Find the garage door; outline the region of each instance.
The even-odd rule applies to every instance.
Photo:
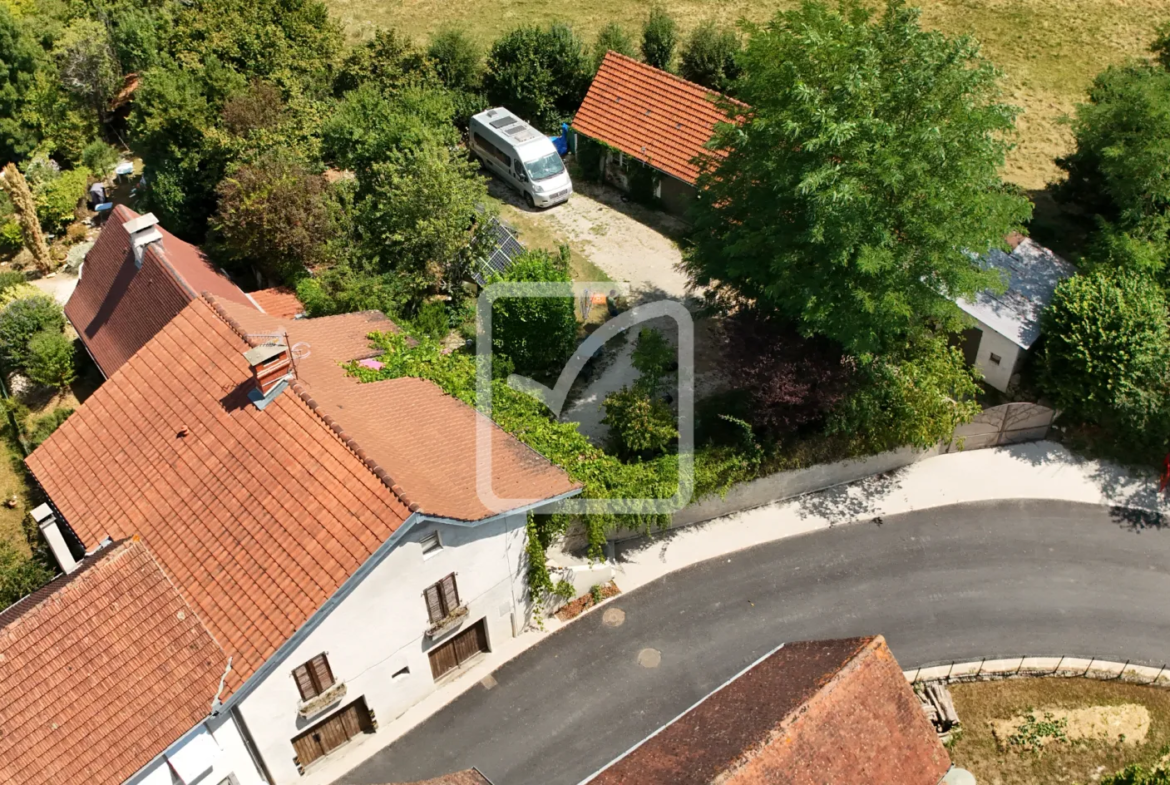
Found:
[[[322,722],[315,725],[292,740],[299,766],[305,767],[340,747],[355,736],[364,732],[371,732],[373,728],[364,698],[360,698]]]
[[[453,637],[452,639],[431,651],[429,655],[433,677],[436,680],[458,667],[479,653],[488,651],[485,621],[482,619],[473,626]]]

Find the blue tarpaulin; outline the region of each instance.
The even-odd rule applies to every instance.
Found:
[[[549,137],[559,155],[564,156],[569,152],[568,139],[568,124],[562,124],[560,135]]]

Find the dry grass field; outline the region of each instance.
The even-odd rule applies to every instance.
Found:
[[[1004,88],[1012,103],[1025,110],[1019,122],[1019,139],[1005,169],[1008,179],[1028,189],[1043,188],[1057,173],[1052,159],[1066,150],[1070,137],[1059,121],[1081,100],[1094,75],[1108,65],[1144,55],[1156,24],[1170,17],[1170,0],[909,0],[923,8],[924,24],[951,34],[972,33],[982,44],[986,53],[1005,74]],[[485,44],[516,25],[557,20],[571,22],[590,43],[597,29],[614,19],[636,33],[650,6],[649,0],[622,2],[614,0],[491,0],[478,3],[443,0],[326,0],[354,39],[368,36],[376,26],[393,26],[421,40],[444,25],[464,26]],[[665,0],[684,33],[709,17],[729,24],[741,19],[760,22],[794,2],[730,0]]]

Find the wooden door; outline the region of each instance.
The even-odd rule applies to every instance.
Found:
[[[431,651],[429,655],[433,677],[436,681],[447,673],[463,664],[479,653],[488,651],[485,623],[482,619],[473,626],[461,632],[445,643]]]
[[[372,727],[363,697],[323,721],[313,726],[292,740],[299,764],[304,767],[325,756],[343,745],[355,736]]]

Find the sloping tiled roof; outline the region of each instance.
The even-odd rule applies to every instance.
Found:
[[[0,782],[30,785],[81,785],[122,782],[208,714],[228,658],[168,581],[143,544],[130,540],[104,548],[72,574],[62,577],[0,614]]]
[[[250,346],[201,298],[192,302],[89,398],[26,462],[65,520],[89,550],[107,536],[122,538],[138,533],[218,641],[234,658],[227,693],[233,691],[309,618],[409,515],[408,505],[371,472],[367,464],[298,396],[284,392],[262,411],[247,401],[253,378],[243,354]]]
[[[1042,312],[1052,300],[1055,290],[1060,281],[1075,274],[1075,267],[1051,251],[1030,239],[1009,237],[1009,243],[1016,242],[1011,254],[994,249],[980,260],[985,268],[998,270],[1008,283],[1007,289],[1001,296],[988,291],[979,292],[974,301],[959,299],[955,302],[963,311],[986,324],[996,332],[1024,349],[1029,349],[1040,336],[1040,320]]]
[[[376,465],[385,469],[409,499],[429,515],[475,521],[503,511],[487,506],[479,497],[476,482],[478,468],[476,446],[477,420],[489,425],[492,438],[492,487],[497,497],[533,502],[567,493],[576,487],[563,471],[458,400],[446,394],[432,382],[414,378],[402,378],[362,384],[345,372],[339,362],[377,356],[366,336],[373,331],[398,330],[382,313],[368,312],[313,319],[278,320],[232,303],[220,302],[216,306],[247,333],[266,334],[287,333],[290,344],[299,349],[298,380],[301,391],[317,405],[317,413],[334,419]]]
[[[198,248],[177,238],[159,226],[163,238],[161,251],[155,243],[146,248],[141,269],[137,269],[124,223],[140,216],[125,205],[117,205],[93,247],[86,256],[80,281],[65,308],[65,313],[105,376],[109,377],[194,298],[203,291],[250,306],[247,296],[229,279],[213,267]]]
[[[572,123],[573,129],[584,135],[598,140],[685,182],[695,184],[699,171],[692,160],[701,155],[719,155],[704,148],[712,135],[715,125],[729,120],[714,102],[722,96],[705,88],[610,50],[606,55]]]
[[[714,781],[726,785],[822,785],[826,783],[865,783],[869,785],[936,785],[950,767],[949,758],[881,635],[876,637],[788,644],[731,681],[589,781],[593,785],[706,785]]]
[[[251,292],[250,296],[253,302],[265,313],[277,318],[292,318],[304,313],[304,307],[297,297],[294,291],[286,287],[275,287]]]

